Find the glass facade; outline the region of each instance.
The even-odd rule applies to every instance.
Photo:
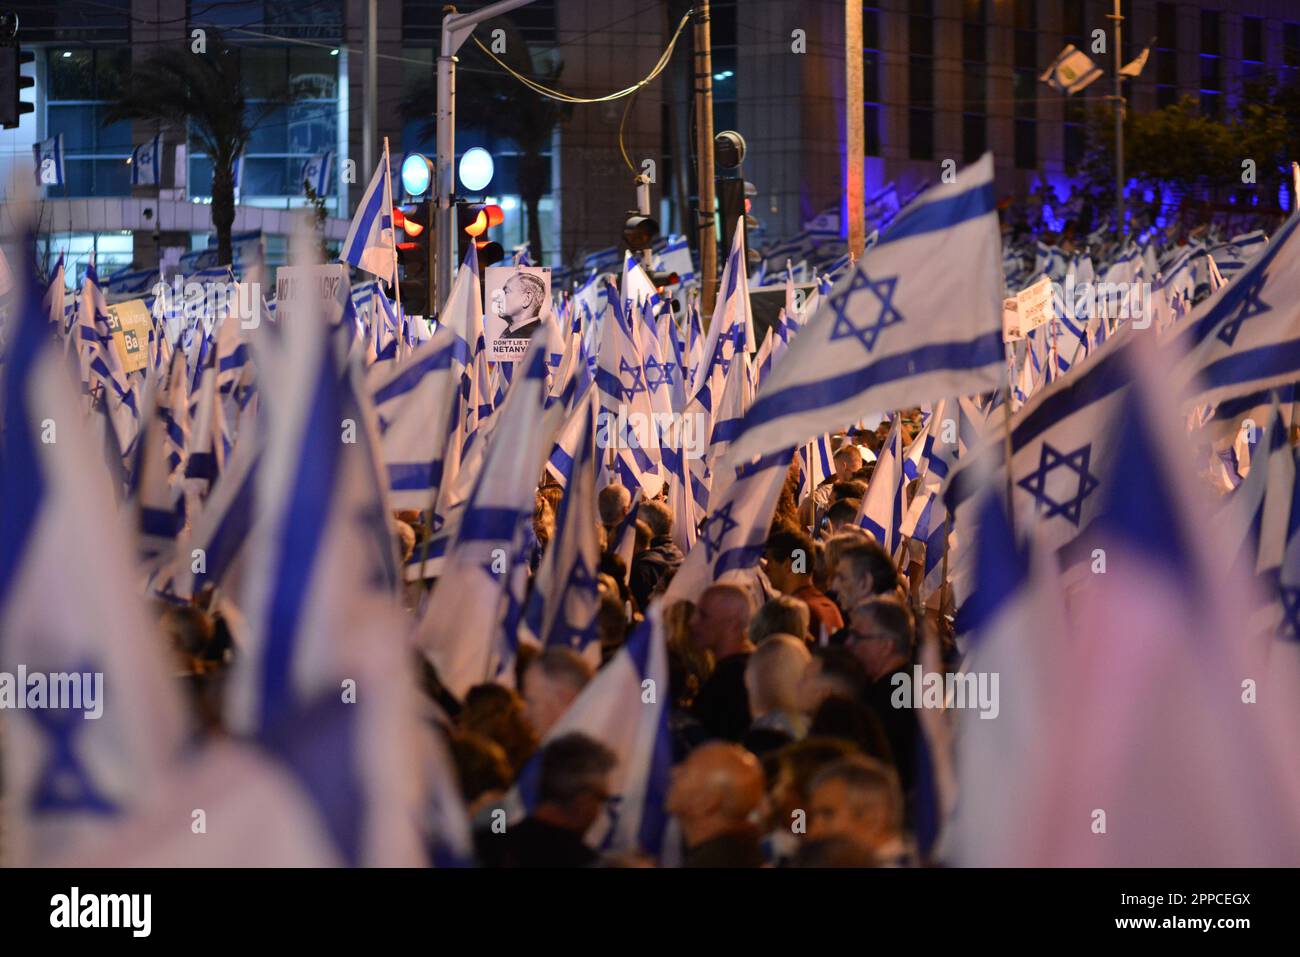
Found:
[[[130,172],[126,162],[132,151],[130,122],[101,125],[109,105],[119,96],[123,77],[128,73],[131,53],[127,48],[78,48],[50,47],[45,50],[47,86],[46,109],[46,138],[62,134],[65,157],[65,188],[51,188],[51,197],[105,197],[130,195]]]

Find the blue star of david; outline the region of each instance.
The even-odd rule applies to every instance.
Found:
[[[594,598],[598,590],[598,584],[585,562],[580,557],[572,567],[566,583],[557,633],[552,640],[565,643],[575,650],[581,650],[595,638],[595,607]],[[583,597],[590,599],[581,605],[586,621],[575,622],[569,615],[571,600]]]
[[[96,783],[76,754],[76,735],[87,727],[83,712],[77,709],[33,709],[27,712],[48,737],[49,745],[48,755],[31,799],[31,810],[35,813],[83,813],[110,815],[117,813],[117,806],[98,791]],[[70,671],[94,674],[94,667],[82,663]]]
[[[664,382],[662,371],[664,365],[651,354],[644,361],[645,384],[647,391],[652,394],[657,393]]]
[[[1283,618],[1280,631],[1283,639],[1300,640],[1300,588],[1282,586],[1280,592],[1283,608]]]
[[[1232,347],[1242,324],[1248,319],[1270,310],[1271,306],[1260,298],[1260,292],[1266,278],[1265,271],[1261,270],[1245,289],[1241,303],[1236,315],[1219,329],[1217,337],[1227,345]]]
[[[707,560],[712,561],[717,553],[721,550],[723,540],[729,531],[737,527],[738,523],[730,517],[735,502],[728,502],[708,517],[701,529],[700,539],[705,546]]]
[[[1062,515],[1077,527],[1080,522],[1083,501],[1100,485],[1099,480],[1088,472],[1091,447],[1090,443],[1068,454],[1060,452],[1045,442],[1042,444],[1039,468],[1017,483],[1034,497],[1037,510],[1046,518]],[[1047,494],[1046,488],[1048,474],[1061,467],[1074,471],[1078,477],[1078,486],[1073,497],[1058,501]]]
[[[619,376],[624,398],[630,398],[642,392],[647,391],[643,375],[643,369],[639,366],[630,366],[625,358],[620,358]],[[624,384],[622,379],[626,374],[632,380],[630,385]]]
[[[141,165],[148,165],[152,163],[152,154],[150,150],[141,151],[140,160]]]
[[[622,808],[623,795],[611,795],[607,800],[606,808],[609,824],[606,834],[602,841],[601,851],[610,850],[617,831]]]
[[[904,318],[892,304],[892,300],[898,280],[896,276],[874,281],[868,278],[863,270],[856,270],[847,288],[829,298],[836,317],[828,341],[852,337],[856,338],[868,352],[872,350],[881,331],[889,326],[903,322]],[[850,317],[847,307],[852,299],[863,290],[869,290],[880,303],[880,310],[872,324],[857,326]]]

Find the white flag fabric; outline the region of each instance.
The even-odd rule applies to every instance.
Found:
[[[389,167],[386,158],[377,168],[358,205],[342,247],[341,260],[381,278],[391,285],[394,280],[395,262],[395,243],[392,219],[392,197]]]
[[[487,681],[510,680],[506,671],[513,663],[513,634],[503,634],[502,624],[506,611],[508,578],[523,547],[525,526],[533,519],[535,486],[544,461],[552,448],[564,411],[557,402],[545,407],[545,344],[535,336],[502,409],[500,422],[488,438],[481,470],[456,527],[452,529],[443,568],[416,630],[418,643],[437,671],[439,679],[452,695],[461,700],[471,686]]]
[[[1150,48],[1146,47],[1136,57],[1122,67],[1119,75],[1135,78],[1140,76],[1145,66],[1149,56]]]
[[[978,394],[998,387],[1003,376],[1001,245],[993,184],[993,157],[989,154],[958,173],[955,182],[936,186],[903,211],[882,238],[833,289],[792,342],[779,366],[773,367],[746,418],[744,430],[733,442],[733,452],[740,461],[844,427],[868,414],[953,395]]]
[[[1103,71],[1084,52],[1077,49],[1070,43],[1064,49],[1041,76],[1039,80],[1046,83],[1051,87],[1068,95],[1081,91],[1101,76]]]
[[[452,417],[457,413],[461,366],[455,362],[457,343],[454,333],[445,327],[399,363],[376,363],[366,380],[377,412],[381,456],[386,470],[390,502],[394,508],[427,510],[431,508],[443,478],[445,453]]]
[[[97,476],[103,474],[64,362],[49,344],[48,324],[30,268],[23,269],[19,314],[12,320],[3,373],[4,444],[0,452],[0,671],[10,678],[5,697],[4,802],[5,864],[29,866],[88,856],[119,820],[151,799],[168,762],[177,754],[185,735],[183,712],[174,680],[169,676],[166,645],[138,595],[128,543],[133,539]],[[74,598],[62,598],[50,590],[56,582],[68,583]]]
[[[599,667],[601,659],[596,630],[599,595],[595,576],[601,558],[597,533],[596,490],[595,393],[590,388],[573,414],[581,429],[565,495],[561,500],[555,520],[555,531],[544,552],[524,614],[524,622],[539,644],[568,647],[587,658],[593,667]]]
[[[749,585],[765,548],[772,517],[793,456],[793,449],[787,447],[748,463],[737,471],[731,458],[719,465],[719,470],[730,470],[736,476],[718,496],[699,532],[698,538],[670,583],[664,597],[665,608],[680,600],[695,601],[706,588],[717,581]]]

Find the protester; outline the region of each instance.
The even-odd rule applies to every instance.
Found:
[[[806,721],[799,708],[799,687],[803,672],[811,659],[806,642],[800,637],[788,634],[774,634],[758,645],[747,663],[744,679],[752,721],[741,743],[758,757],[801,738],[806,730]]]
[[[895,772],[881,763],[865,757],[856,756],[842,759],[822,769],[810,783],[809,837],[815,839],[838,837],[856,841],[870,852],[880,866],[910,866],[914,861],[903,835],[903,798]]]
[[[677,570],[683,559],[683,555],[672,538],[672,512],[668,505],[659,499],[641,503],[638,509],[638,532],[643,522],[649,533],[649,539],[645,549],[638,551],[631,566],[629,588],[638,608],[644,610],[648,605],[652,594]]]
[[[750,713],[744,679],[745,670],[754,647],[748,636],[748,625],[752,607],[749,591],[733,585],[713,585],[702,594],[690,622],[692,638],[697,649],[711,653],[716,665],[696,697],[692,712],[710,734],[729,741],[740,742],[750,724]]]
[[[702,745],[674,770],[665,808],[679,820],[686,849],[684,867],[760,867],[763,863],[759,831],[753,819],[763,799],[764,781],[761,766],[751,753],[734,744],[715,742]]]
[[[883,726],[905,794],[910,794],[915,782],[915,762],[918,728],[916,711],[910,707],[896,707],[892,699],[898,686],[894,678],[902,674],[910,682],[915,646],[915,633],[911,613],[899,598],[892,596],[872,597],[854,609],[851,615],[851,633],[846,645],[861,663],[869,681],[864,698]]]
[[[524,703],[524,715],[539,740],[545,737],[593,675],[593,669],[580,655],[568,648],[556,646],[545,649],[524,672],[522,684]]]
[[[766,602],[752,618],[749,627],[749,639],[755,646],[759,645],[768,637],[775,634],[786,634],[793,635],[806,642],[811,640],[809,629],[810,615],[808,607],[801,599],[785,595],[777,595]]]
[[[583,836],[605,811],[610,799],[608,777],[616,764],[616,757],[608,748],[586,735],[574,732],[552,740],[541,752],[537,791],[537,805],[523,821],[498,832],[493,829],[477,831],[476,844],[481,861],[488,867],[530,868],[539,867],[587,867],[597,863],[599,855],[584,842]]]
[[[810,625],[813,633],[829,635],[843,628],[844,623],[838,608],[813,582],[813,570],[815,559],[813,540],[802,532],[794,529],[783,529],[768,537],[766,549],[766,572],[774,587],[783,593],[804,601],[812,615]]]

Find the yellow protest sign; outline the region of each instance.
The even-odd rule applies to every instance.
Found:
[[[108,306],[108,320],[115,347],[125,373],[143,370],[147,366],[149,333],[152,326],[152,320],[143,300],[135,299]]]

